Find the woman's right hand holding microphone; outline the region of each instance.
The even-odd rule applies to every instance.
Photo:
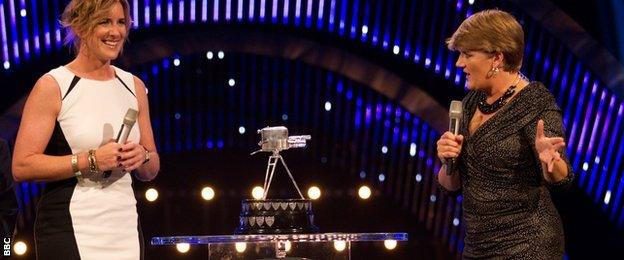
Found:
[[[461,151],[462,146],[464,138],[463,135],[456,135],[447,130],[440,138],[437,142],[437,156],[442,162],[446,162],[447,159],[456,158],[458,157]]]

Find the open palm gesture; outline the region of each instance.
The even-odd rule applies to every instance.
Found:
[[[559,152],[561,148],[565,147],[565,143],[563,138],[559,137],[546,137],[544,134],[544,122],[540,119],[537,124],[537,127],[535,139],[535,148],[539,156],[540,161],[546,164],[548,169],[548,172],[552,172],[555,161],[561,160],[561,156]]]

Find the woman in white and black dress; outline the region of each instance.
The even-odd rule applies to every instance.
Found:
[[[141,238],[136,205],[130,173],[134,172],[136,179],[148,181],[156,177],[160,166],[150,123],[146,88],[142,81],[131,74],[111,65],[111,61],[117,58],[127,37],[131,22],[127,0],[72,0],[65,9],[61,21],[67,32],[67,43],[72,43],[77,55],[70,63],[51,70],[38,80],[29,96],[24,109],[13,156],[13,176],[16,181],[46,181],[46,188],[38,204],[35,228],[36,251],[38,259],[142,259]],[[124,116],[129,107],[138,111],[137,122],[132,129],[126,144],[118,144],[113,141],[122,124]]]

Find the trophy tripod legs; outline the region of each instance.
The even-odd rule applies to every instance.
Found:
[[[273,155],[269,157],[267,168],[265,175],[264,190],[262,200],[265,200],[268,194],[269,189],[273,178],[278,158],[281,161],[283,166],[284,166],[291,181],[292,182],[301,198],[301,199],[305,199],[289,169],[281,155],[277,154],[278,155]]]

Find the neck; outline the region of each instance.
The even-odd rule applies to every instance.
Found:
[[[511,85],[517,85],[519,75],[517,71],[512,73],[504,71],[500,73],[496,77],[489,79],[492,83],[492,87],[488,89],[484,90],[487,97],[487,102],[491,102],[497,99],[503,95]]]
[[[110,60],[100,60],[93,57],[86,52],[88,51],[81,49],[75,59],[66,66],[71,69],[76,73],[83,77],[101,80],[105,80],[114,77],[114,72],[111,67]]]

